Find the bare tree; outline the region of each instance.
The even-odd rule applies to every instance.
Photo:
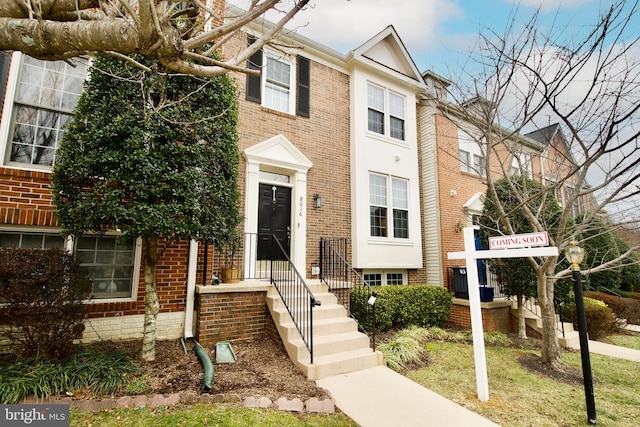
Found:
[[[528,258],[537,278],[537,296],[542,311],[543,331],[542,357],[547,364],[556,369],[562,367],[555,326],[554,287],[558,279],[571,277],[562,254],[569,243],[589,231],[596,218],[607,216],[618,226],[633,227],[638,224],[638,195],[640,191],[640,153],[638,143],[640,128],[640,37],[634,21],[638,19],[638,4],[618,1],[600,15],[592,27],[578,39],[575,33],[559,27],[543,32],[539,13],[535,15],[522,30],[516,30],[515,20],[503,35],[492,33],[482,34],[478,46],[480,71],[466,76],[447,77],[452,82],[473,82],[468,87],[451,86],[450,104],[441,106],[442,111],[475,138],[484,156],[488,193],[497,207],[502,228],[513,235],[512,215],[497,196],[494,183],[504,177],[509,182],[519,202],[517,208],[523,212],[533,231],[550,231],[550,244],[559,248],[560,257]],[[555,224],[546,224],[532,207],[557,202],[554,195],[561,195],[561,215]],[[546,190],[540,193],[517,187],[512,168],[514,164],[521,174],[530,173],[545,185]],[[637,245],[614,259],[588,268],[585,274],[619,266]],[[522,135],[541,137],[553,122],[562,132],[554,142]],[[530,171],[521,160],[525,151],[544,166]],[[544,143],[558,143],[553,149],[546,148]],[[541,142],[537,150],[527,148]],[[578,211],[584,220],[575,221]],[[538,198],[537,203],[531,203],[531,198]]]
[[[309,0],[251,0],[246,10],[224,10],[224,0],[169,1],[163,0],[16,0],[0,2],[0,50],[21,51],[35,58],[46,60],[66,59],[96,52],[101,52],[119,56],[138,54],[157,60],[170,70],[210,78],[232,70],[255,74],[260,71],[246,69],[247,59],[278,34],[294,15],[306,6]],[[264,26],[262,34],[253,44],[237,52],[227,52],[228,58],[216,60],[211,53],[218,51],[239,31],[248,24],[259,21],[268,12],[279,18],[275,24]]]

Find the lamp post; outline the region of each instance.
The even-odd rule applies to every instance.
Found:
[[[588,419],[588,423],[592,425],[596,425],[596,413],[594,397],[592,375],[590,361],[584,304],[581,277],[580,264],[584,258],[585,250],[577,245],[577,242],[572,241],[565,251],[565,255],[567,259],[571,264],[577,319],[579,331],[580,346],[586,403]]]

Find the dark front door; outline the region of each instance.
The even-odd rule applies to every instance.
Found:
[[[288,256],[290,248],[291,200],[291,188],[277,186],[269,184],[260,184],[259,191],[258,228],[259,237],[258,246],[258,260],[281,260],[285,259],[277,245],[272,240],[272,235],[275,235]]]

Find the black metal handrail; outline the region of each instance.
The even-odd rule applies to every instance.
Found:
[[[275,235],[258,233],[245,233],[242,238],[233,246],[228,246],[215,249],[213,256],[212,276],[212,284],[253,279],[267,280],[275,286],[304,343],[310,354],[310,362],[313,363],[313,308],[321,303],[316,299],[303,278],[291,261],[288,253]]]
[[[554,295],[554,306],[555,312],[560,318],[560,325],[556,325],[556,330],[562,333],[562,338],[565,338],[565,334],[564,325],[563,321],[564,319],[562,312],[562,305],[561,305],[563,301]],[[538,310],[532,307],[537,304],[537,298],[526,298],[523,304],[523,308],[538,318],[542,319],[542,317]],[[517,302],[517,296],[513,295],[506,295],[507,299],[512,300]]]
[[[271,239],[272,245],[279,256],[271,258],[271,275],[270,280],[277,290],[301,337],[310,354],[310,363],[314,364],[313,345],[313,308],[322,304],[316,299],[301,275],[291,262],[289,256],[276,236],[272,234]],[[283,258],[286,260],[286,268],[276,268],[276,261]]]
[[[326,238],[324,237],[320,239],[320,280],[327,284],[328,288],[337,298],[340,303],[344,306],[348,313],[357,323],[360,330],[369,336],[372,341],[372,346],[375,351],[376,345],[375,300],[378,296],[376,292],[373,288],[349,263],[346,259],[347,249],[347,238]],[[357,287],[363,287],[366,291],[366,295],[369,302],[366,306],[368,314],[371,320],[371,330],[367,330],[363,324],[357,320],[351,311],[350,302],[351,289]]]

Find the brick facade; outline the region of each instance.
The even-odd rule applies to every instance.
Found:
[[[490,303],[481,303],[482,313],[482,318],[483,330],[486,332],[496,331],[506,333],[514,331],[512,323],[512,317],[510,312],[512,303],[503,301],[495,301]],[[471,320],[469,302],[466,300],[454,299],[449,320],[451,324],[469,329],[471,328]]]
[[[205,344],[214,344],[220,341],[229,341],[247,339],[266,334],[280,340],[275,326],[265,303],[267,289],[263,285],[263,289],[245,290],[235,287],[236,291],[207,293],[207,290],[213,290],[211,286],[196,295],[196,337],[199,342]]]

